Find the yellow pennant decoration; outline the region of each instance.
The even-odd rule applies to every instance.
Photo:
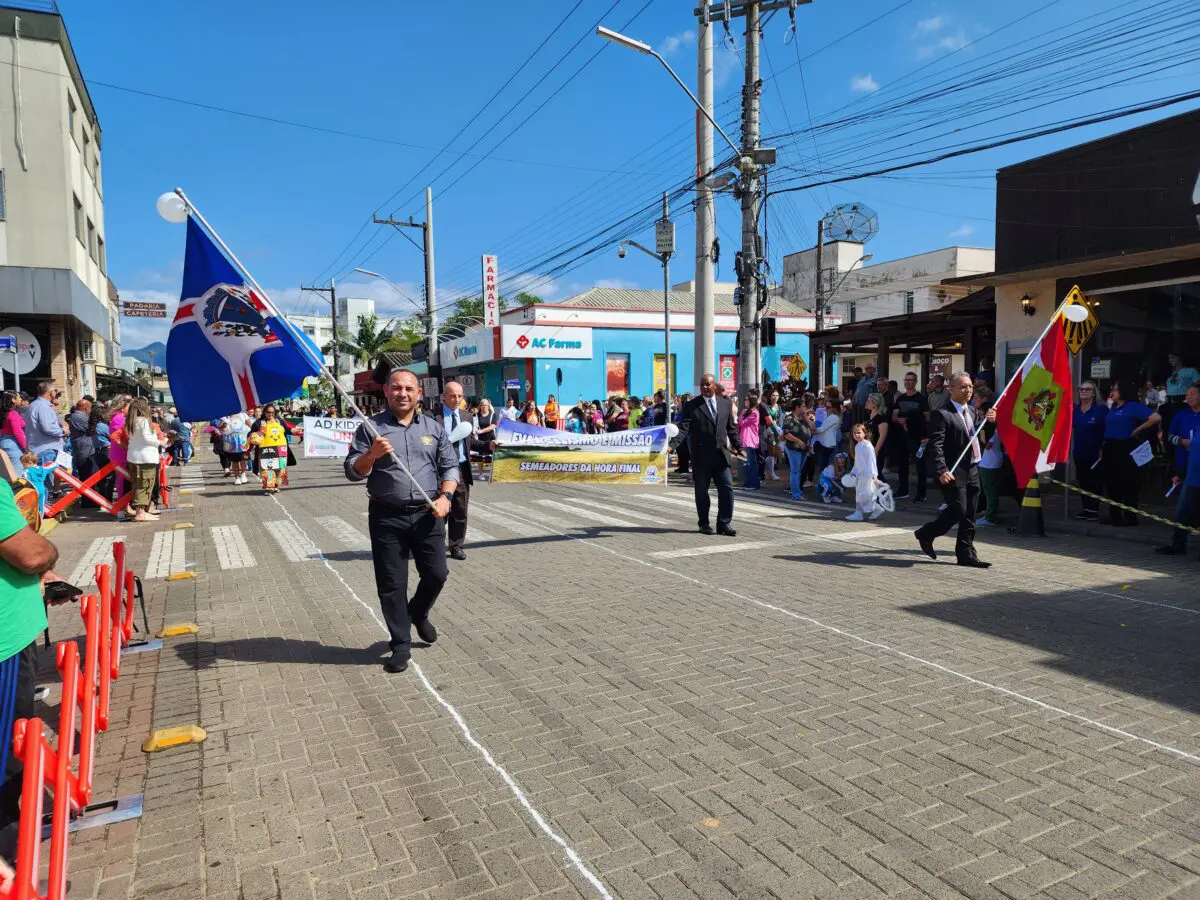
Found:
[[[1074,322],[1064,317],[1064,330],[1066,343],[1072,355],[1077,355],[1093,334],[1098,326],[1098,320],[1090,303],[1077,286],[1073,286],[1065,301],[1066,305],[1079,305],[1088,310],[1088,318],[1080,322]]]

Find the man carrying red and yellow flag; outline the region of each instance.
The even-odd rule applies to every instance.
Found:
[[[1068,349],[1065,340],[1063,317],[1057,314],[1050,327],[1030,353],[997,404],[996,424],[1005,450],[1011,458],[1018,485],[1024,485],[1040,471],[1046,471],[1069,459],[1072,425],[1073,393]]]

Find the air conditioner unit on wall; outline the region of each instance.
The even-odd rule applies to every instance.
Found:
[[[98,362],[97,349],[95,341],[90,340],[88,341],[83,341],[81,347],[81,357],[83,362],[92,363]]]

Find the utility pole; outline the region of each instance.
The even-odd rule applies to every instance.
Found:
[[[440,376],[440,361],[437,344],[438,332],[437,324],[432,199],[431,188],[426,186],[425,193],[426,221],[421,223],[415,222],[411,216],[407,221],[397,220],[390,216],[386,220],[373,215],[373,223],[381,225],[387,225],[397,228],[419,228],[422,232],[422,251],[424,256],[425,276],[425,311],[424,320],[430,375],[436,377]]]
[[[741,295],[739,337],[739,360],[738,387],[739,399],[744,399],[749,390],[758,387],[761,358],[758,346],[760,264],[758,250],[758,213],[759,205],[757,167],[753,166],[745,170],[741,192],[742,222],[742,244],[740,276]],[[751,0],[745,7],[746,28],[745,35],[745,79],[742,90],[743,108],[743,158],[752,158],[758,148],[760,104],[759,59],[760,4]]]
[[[823,259],[824,229],[825,221],[823,217],[817,223],[815,305],[815,329],[818,335],[824,330],[824,313],[825,305],[824,292]],[[818,393],[823,386],[823,360],[824,348],[822,344],[817,344],[812,355],[814,370],[813,377],[811,381]]]
[[[715,236],[715,210],[713,192],[709,182],[714,165],[714,143],[713,128],[708,117],[713,116],[713,42],[712,23],[708,8],[699,9],[697,93],[700,103],[709,116],[697,111],[697,166],[695,244],[694,392],[699,395],[699,383],[705,373],[716,373],[714,278],[713,263],[711,254]]]
[[[339,338],[337,320],[336,288],[335,280],[331,278],[329,287],[320,287],[314,286],[306,287],[302,286],[302,290],[306,290],[318,293],[327,293],[330,299],[331,311],[331,319],[333,335],[333,364],[332,373],[335,384],[333,389],[334,393],[337,417],[341,417],[343,413],[342,398],[342,393],[337,383],[340,376],[340,365]]]

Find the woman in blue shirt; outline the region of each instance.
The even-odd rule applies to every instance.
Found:
[[[1105,420],[1102,454],[1105,484],[1110,501],[1132,507],[1137,507],[1139,470],[1131,455],[1132,451],[1150,436],[1161,420],[1160,415],[1135,399],[1138,395],[1131,384],[1118,380],[1112,382],[1110,390],[1110,408]],[[1117,526],[1132,526],[1138,524],[1136,516],[1131,512],[1110,504],[1110,524]]]
[[[1103,493],[1104,474],[1098,462],[1100,462],[1108,407],[1099,401],[1096,385],[1091,381],[1083,381],[1078,388],[1079,401],[1075,406],[1073,416],[1073,457],[1078,487],[1092,494],[1099,495]],[[1083,509],[1074,518],[1082,520],[1098,520],[1100,499],[1084,494],[1083,499]]]

